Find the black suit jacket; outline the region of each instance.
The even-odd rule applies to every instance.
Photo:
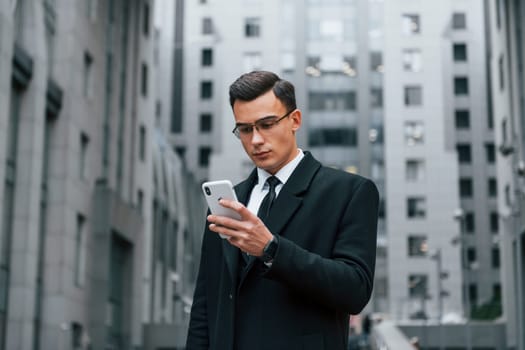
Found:
[[[372,291],[375,261],[378,202],[378,191],[372,182],[360,176],[322,166],[310,153],[306,152],[304,157],[282,188],[273,205],[266,224],[272,233],[279,236],[279,245],[272,267],[268,269],[258,259],[252,258],[245,271],[239,268],[240,251],[207,229],[204,234],[201,259],[192,308],[186,350],[204,349],[225,350],[287,349],[346,350],[350,314],[358,314],[369,300]],[[255,170],[248,179],[236,186],[239,201],[246,204],[258,177]]]

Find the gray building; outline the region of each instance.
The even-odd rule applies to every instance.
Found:
[[[484,31],[484,7],[477,1],[412,2],[400,0],[385,2],[385,146],[387,194],[388,265],[390,309],[392,317],[399,320],[429,318],[446,322],[458,321],[459,317],[470,318],[471,308],[488,301],[499,291],[499,266],[493,257],[495,246],[493,239],[497,230],[497,223],[491,226],[496,208],[496,191],[493,135],[488,103],[487,70]]]
[[[154,2],[125,0],[73,2],[11,0],[0,3],[0,213],[0,349],[114,349],[151,348],[162,341],[158,333],[168,327],[172,333],[169,346],[174,347],[183,345],[195,271],[204,209],[199,188],[162,135],[162,114],[155,111],[156,101],[166,98],[157,94],[155,80],[161,65],[155,60],[155,44],[152,18]]]
[[[508,349],[525,350],[525,232],[524,192],[525,176],[525,136],[524,132],[525,122],[525,71],[523,65],[525,61],[525,34],[523,26],[525,15],[525,3],[521,0],[511,1],[499,0],[486,2],[488,13],[488,33],[491,42],[489,49],[492,95],[492,105],[497,153],[497,171],[499,196],[498,203],[500,223],[499,236],[502,260],[502,285],[504,317],[507,325],[506,332]]]

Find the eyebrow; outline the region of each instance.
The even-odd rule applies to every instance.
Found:
[[[263,117],[256,120],[252,123],[237,123],[234,125],[239,126],[248,125],[252,125],[260,121],[267,119],[274,118],[278,118],[278,116],[274,115],[269,115],[264,117]]]

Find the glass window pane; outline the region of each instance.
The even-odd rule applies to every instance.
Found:
[[[402,17],[402,33],[406,35],[414,35],[420,33],[420,22],[419,15],[415,14],[403,14]]]
[[[422,103],[422,87],[420,86],[406,86],[404,92],[405,90],[405,97],[404,95],[405,105],[408,106],[420,106]]]
[[[424,235],[409,235],[408,238],[408,256],[413,257],[422,256],[426,256],[428,251],[427,237]]]
[[[404,130],[405,136],[405,145],[410,146],[420,145],[424,143],[424,129],[423,122],[415,121],[408,121],[410,122],[405,122],[405,126]]]
[[[413,72],[417,72],[421,71],[422,67],[422,57],[421,50],[419,49],[404,49],[402,53],[403,70]]]

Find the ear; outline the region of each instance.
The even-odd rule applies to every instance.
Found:
[[[292,131],[295,133],[300,127],[302,123],[302,114],[301,110],[297,109],[295,111],[290,114],[290,118],[292,121]]]

